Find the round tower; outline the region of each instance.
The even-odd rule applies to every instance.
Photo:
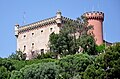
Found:
[[[103,25],[104,17],[104,13],[102,12],[95,11],[91,12],[87,12],[82,15],[85,16],[87,18],[89,25],[92,25],[93,26],[93,30],[92,30],[94,37],[95,40],[97,45],[99,45],[103,44]]]

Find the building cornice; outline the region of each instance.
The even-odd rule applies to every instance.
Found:
[[[31,30],[42,27],[43,26],[50,24],[57,23],[55,22],[56,16],[46,19],[36,22],[26,25],[22,26],[20,26],[18,32],[19,30],[19,33],[25,32],[26,31]]]
[[[21,25],[18,29],[18,33],[21,33],[32,30],[43,27],[44,26],[46,26],[52,24],[57,24],[56,20],[56,16],[46,19],[36,22],[22,26]],[[62,19],[62,23],[64,23],[68,21],[75,21],[75,20],[65,17],[62,16],[61,21]]]

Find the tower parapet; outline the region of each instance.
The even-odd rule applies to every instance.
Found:
[[[95,41],[96,39],[96,44],[99,45],[103,44],[103,25],[104,17],[104,13],[102,12],[96,11],[92,11],[94,12],[87,12],[82,15],[85,16],[87,18],[89,25],[92,25],[93,27],[93,31],[92,29],[94,36]]]
[[[104,21],[104,13],[102,12],[96,11],[92,11],[94,12],[87,12],[82,15],[85,16],[89,21],[91,19]]]

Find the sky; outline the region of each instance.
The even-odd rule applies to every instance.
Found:
[[[14,26],[15,24],[19,24],[20,26],[35,22],[54,16],[55,16],[57,11],[60,10],[62,13],[62,15],[70,18],[75,19],[78,17],[80,17],[83,13],[93,11],[100,11],[104,12],[105,16],[105,18],[103,24],[103,31],[104,39],[109,42],[120,42],[120,24],[119,26],[120,20],[119,21],[120,15],[120,0],[0,0],[0,57],[8,57],[11,53],[15,53],[16,49],[16,38],[14,35]]]

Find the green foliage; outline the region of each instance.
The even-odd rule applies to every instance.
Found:
[[[24,61],[24,60],[17,61],[19,60],[11,60],[11,61],[13,64],[16,70],[19,70],[27,65],[35,64],[42,63],[53,62],[57,62],[55,61],[57,60],[53,59],[47,58],[49,59],[40,59],[42,60],[38,59],[28,60]]]
[[[52,33],[50,36],[49,40],[50,44],[49,42],[49,47],[50,47],[52,52],[63,55],[69,55],[74,54],[78,52],[79,52],[79,48],[82,47],[83,50],[89,54],[93,54],[92,55],[96,54],[95,45],[96,47],[95,41],[92,35],[88,34],[89,30],[93,29],[92,28],[92,26],[88,26],[88,23],[86,18],[84,17],[80,17],[82,18],[78,18],[76,21],[72,22],[74,21],[69,21],[64,24],[64,26],[62,26],[60,31],[59,34]]]
[[[87,68],[84,73],[84,78],[87,79],[97,78],[102,79],[119,79],[120,78],[119,73],[120,75],[120,43],[116,43],[115,45],[108,47],[105,51],[105,53],[101,54],[95,59],[95,63],[87,67]]]
[[[25,68],[20,69],[20,71],[13,71],[11,77],[11,79],[18,79],[16,78],[23,79],[53,79],[58,78],[59,66],[57,65],[53,62],[50,62],[46,63],[42,63],[29,65],[24,67]]]
[[[14,70],[15,70],[15,68],[13,64],[10,60],[6,59],[2,59],[1,57],[0,62],[0,79],[9,79],[10,75],[10,72]]]
[[[2,59],[1,57],[0,62],[0,71],[1,75],[0,73],[1,78],[0,79],[2,79],[6,78],[4,79],[8,78],[9,79],[10,77],[10,73],[14,70],[19,70],[27,65],[36,64],[41,63],[54,62],[58,62],[54,59],[49,59],[51,58],[47,59],[38,60],[40,59],[28,60],[24,61],[26,60],[19,60],[5,59],[6,58]],[[19,79],[19,78],[18,77],[18,79]]]
[[[37,55],[37,59],[41,59],[52,58],[56,58],[56,54],[52,52],[49,52],[45,53],[44,55],[44,53],[40,55],[40,54]]]
[[[83,52],[85,52],[90,55],[96,55],[97,54],[96,51],[95,45],[96,47],[95,41],[93,37],[89,35],[82,35],[79,39],[78,37],[78,41],[77,39],[79,46],[81,46],[83,48]]]
[[[84,74],[83,78],[86,79],[105,79],[104,76],[105,72],[104,71],[101,67],[97,68],[99,67],[95,67],[97,66],[95,65],[91,64],[93,65],[89,65],[85,71]]]
[[[26,54],[23,54],[23,52],[19,50],[20,51],[16,51],[16,54],[13,53],[7,58],[11,59],[20,60],[25,60],[26,58]]]
[[[18,71],[12,71],[10,79],[26,79],[22,77],[24,76]]]
[[[97,44],[96,47],[96,52],[99,53],[104,53],[105,49],[105,44],[103,44],[99,46]]]
[[[6,67],[2,66],[0,68],[0,79],[9,79],[10,73],[7,69]]]
[[[51,52],[55,52],[55,53],[59,51],[56,49],[59,45],[57,42],[58,37],[59,38],[58,34],[55,34],[54,32],[52,33],[51,33],[49,38],[50,46],[49,44],[50,50]]]
[[[104,56],[104,59],[103,59],[105,67],[106,73],[106,78],[120,78],[119,73],[120,75],[120,43],[116,43],[115,45],[108,47],[109,48],[105,50],[106,52]]]
[[[62,70],[61,71],[60,75],[65,79],[73,79],[73,77],[77,77],[78,76],[82,78],[83,73],[87,67],[89,65],[93,63],[93,57],[90,56],[86,54],[75,54],[77,55],[73,55],[67,56],[59,60],[58,64],[59,64]]]
[[[19,58],[17,54],[13,53],[7,58],[12,59],[19,60]]]
[[[88,55],[87,53],[83,54],[77,54],[64,56],[64,57],[58,60],[54,59],[51,59],[52,55],[51,53],[46,55],[47,56],[43,56],[43,58],[49,58],[47,59],[42,59],[24,60],[16,60],[4,58],[0,58],[0,79],[118,79],[120,78],[119,73],[120,75],[120,43],[116,43],[110,46],[105,49],[104,48],[104,44],[102,47],[102,45],[98,47],[97,52],[99,49],[99,53],[102,53],[98,55]]]
[[[72,36],[67,35],[70,34],[68,32],[64,32],[60,31],[60,34],[51,33],[53,34],[50,35],[50,39],[49,42],[50,40],[50,45],[49,45],[51,49],[51,52],[53,52],[57,54],[63,54],[61,55],[71,54],[72,53],[71,48],[73,44],[72,40],[73,42]]]
[[[6,59],[0,59],[0,66],[3,66],[9,71],[15,70],[15,67],[14,67],[12,62],[10,60]]]

